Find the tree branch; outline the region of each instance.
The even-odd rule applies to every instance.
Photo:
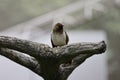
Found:
[[[89,57],[95,54],[99,54],[105,52],[106,48],[106,45],[104,41],[97,43],[88,43],[90,42],[80,43],[72,44],[60,47],[52,48],[51,48],[47,45],[34,42],[20,39],[14,37],[0,36],[0,54],[10,59],[15,62],[24,66],[31,70],[37,74],[41,76],[46,80],[66,80],[70,74],[71,74],[74,69],[82,63]],[[71,61],[72,62],[68,64],[69,61]]]
[[[102,41],[98,43],[91,43],[87,42],[83,43],[79,43],[68,45],[61,47],[55,48],[54,52],[55,54],[55,55],[59,57],[61,61],[61,63],[65,63],[66,61],[70,61],[71,60],[75,57],[81,54],[89,54],[87,55],[92,54],[99,54],[105,52],[106,48],[106,45],[104,41]]]
[[[36,68],[38,68],[39,64],[37,60],[34,58],[30,56],[24,54],[17,51],[15,51],[10,49],[4,48],[0,48],[0,54],[4,56],[17,63],[29,69],[38,74],[39,74],[41,73],[37,71]]]
[[[71,74],[73,70],[81,64],[88,58],[94,54],[80,54],[80,55],[76,57],[73,59],[71,64],[64,64],[60,65],[59,72],[60,75],[59,76],[60,80],[63,79],[61,80],[66,80],[70,74]]]
[[[31,56],[35,56],[33,57],[40,55],[37,53],[39,53],[43,54],[47,52],[43,51],[49,49],[49,46],[44,44],[42,44],[35,42],[24,40],[13,37],[4,36],[0,36],[0,47],[3,47],[16,50],[27,54]]]
[[[99,54],[105,52],[106,48],[106,45],[104,41],[97,43],[83,43],[67,45],[60,48],[56,48],[60,50],[57,50],[55,48],[54,52],[56,50],[56,54],[60,53],[59,54],[59,56],[60,56],[63,64],[60,65],[59,70],[58,76],[57,80],[66,80],[70,74],[71,74],[73,70],[81,64],[88,58],[95,54]],[[69,63],[64,63],[67,61],[65,60],[70,61],[71,59],[71,64]]]

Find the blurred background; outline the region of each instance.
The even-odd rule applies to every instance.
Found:
[[[0,0],[0,35],[11,36],[17,37],[20,38],[47,44],[51,46],[50,39],[50,35],[52,28],[53,27],[55,23],[60,22],[64,24],[68,34],[70,38],[70,40],[69,44],[73,43],[82,42],[98,42],[104,40],[106,41],[108,49],[107,50],[105,54],[95,55],[86,60],[85,62],[76,69],[73,72],[69,77],[68,80],[120,80],[120,56],[119,52],[120,46],[120,15],[120,0]],[[31,71],[24,67],[2,56],[0,56],[0,80],[43,80],[43,79]]]

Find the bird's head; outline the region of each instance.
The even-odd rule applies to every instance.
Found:
[[[59,31],[63,31],[63,27],[64,25],[60,23],[59,23],[55,24],[55,25],[53,29],[54,32]]]

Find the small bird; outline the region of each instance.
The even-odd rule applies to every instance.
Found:
[[[60,23],[56,23],[58,24],[54,24],[56,25],[54,26],[52,31],[51,38],[52,47],[55,47],[67,45],[69,41],[69,38],[67,34],[64,30],[64,25]]]

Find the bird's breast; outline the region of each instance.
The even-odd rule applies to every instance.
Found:
[[[60,34],[58,33],[53,33],[52,36],[52,40],[54,45],[59,46],[67,45],[66,44],[66,37],[65,33]]]

